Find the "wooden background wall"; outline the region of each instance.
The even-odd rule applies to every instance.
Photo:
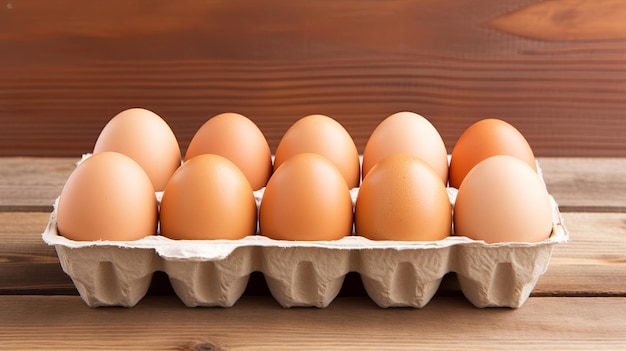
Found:
[[[521,129],[538,156],[626,156],[626,16],[626,0],[390,0],[300,1],[280,0],[151,0],[84,1],[80,0],[8,0],[0,3],[0,155],[75,156],[91,151],[97,135],[108,120],[124,108],[140,106],[154,110],[170,123],[184,151],[195,130],[208,118],[220,112],[233,111],[247,115],[261,127],[274,151],[280,137],[296,119],[312,113],[324,113],[340,121],[351,133],[361,153],[371,131],[385,116],[404,109],[423,114],[439,129],[450,151],[458,135],[473,121],[490,116],[505,119]]]

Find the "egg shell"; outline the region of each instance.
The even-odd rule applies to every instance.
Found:
[[[538,242],[548,239],[552,231],[552,224],[551,201],[545,186],[536,172],[523,161],[509,155],[497,155],[485,159],[476,165],[467,175],[458,191],[454,211],[455,234],[465,236],[478,240],[483,240],[488,243],[505,242]]]
[[[483,119],[473,124],[464,131],[457,141],[451,154],[449,180],[452,187],[459,188],[465,177],[470,170],[481,161],[491,156],[500,155],[508,155],[516,157],[525,162],[531,168],[536,171],[536,163],[533,151],[524,136],[513,126],[505,121],[498,119]]]
[[[554,199],[550,197],[552,214],[552,230],[549,238],[540,242],[509,242],[489,244],[462,236],[449,236],[439,241],[373,241],[360,236],[346,236],[338,240],[320,241],[275,240],[261,235],[250,235],[238,240],[174,240],[158,235],[150,235],[138,240],[124,241],[75,241],[59,235],[57,223],[59,197],[42,236],[43,240],[50,245],[54,245],[62,268],[69,275],[85,303],[90,306],[134,306],[147,293],[153,272],[162,271],[168,275],[177,295],[186,306],[232,306],[244,292],[250,274],[255,271],[262,272],[273,296],[281,306],[328,306],[339,292],[345,275],[351,272],[359,272],[368,295],[379,307],[424,307],[435,294],[444,275],[450,272],[455,272],[464,295],[476,307],[506,306],[516,308],[523,305],[541,275],[546,271],[554,245],[567,241],[569,237]],[[454,204],[457,192],[456,188],[447,188],[450,202]],[[265,188],[253,192],[258,204],[263,200]],[[353,202],[358,195],[360,188],[350,189]]]
[[[260,204],[259,221],[260,233],[270,238],[282,240],[335,240],[351,234],[353,225],[353,207],[350,191],[342,175],[332,162],[319,154],[309,153],[301,153],[290,158],[279,168],[273,174],[266,187]]]
[[[222,156],[211,154],[202,154],[188,160],[173,174],[164,191],[161,202],[160,214],[161,234],[172,239],[239,239],[256,232],[257,208],[252,188],[241,170],[233,163]]]
[[[356,202],[355,214],[356,234],[375,240],[418,240],[427,241],[440,240],[450,235],[452,224],[452,210],[446,189],[439,176],[429,164],[413,155],[405,154],[394,154],[378,162],[370,171],[362,182]]]
[[[122,154],[114,152],[101,152],[84,160],[70,175],[61,192],[56,210],[58,214],[58,230],[63,236],[73,240],[87,241],[104,240],[127,241],[137,240],[149,235],[156,234],[158,213],[154,187],[143,169],[132,159]]]
[[[243,115],[235,113],[222,113],[211,118],[198,129],[192,139],[185,154],[185,161],[201,154],[217,154],[230,160],[242,171],[248,180],[253,190],[257,190],[265,186],[272,172],[272,163],[270,147],[263,133],[253,121]]]
[[[349,188],[358,187],[360,180],[360,164],[358,151],[350,134],[339,122],[325,115],[311,115],[302,118],[295,122],[284,134],[279,143],[275,153],[274,170],[278,169],[283,163],[292,157],[301,153],[315,153],[323,156],[330,160],[339,169]]]
[[[92,154],[108,151],[123,153],[133,159],[143,168],[150,178],[156,191],[162,191],[170,177],[181,164],[181,152],[177,139],[168,124],[159,116],[153,112],[142,108],[132,108],[123,111],[116,115],[107,123],[98,136]]]
[[[405,111],[393,114],[383,120],[373,131],[367,141],[363,154],[362,174],[364,178],[375,164],[387,157],[397,153],[411,154],[427,162],[437,173],[445,185],[448,181],[448,155],[444,142],[436,128],[424,117],[412,112]]]

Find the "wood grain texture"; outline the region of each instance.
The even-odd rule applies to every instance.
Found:
[[[57,294],[62,293],[77,294],[71,280],[62,270],[54,247],[46,245],[41,238],[41,234],[45,228],[49,214],[41,213],[0,213],[0,283],[0,294],[11,294],[29,292],[34,293]]]
[[[611,295],[626,296],[626,213],[564,213],[564,222],[570,233],[570,242],[555,246],[548,270],[539,280],[533,291],[533,295],[585,296],[589,295],[596,296]]]
[[[551,350],[619,350],[626,344],[626,318],[626,298],[531,298],[522,309],[477,309],[459,298],[437,298],[423,309],[380,309],[365,298],[346,298],[324,309],[295,308],[283,309],[268,297],[247,297],[233,308],[188,308],[172,297],[151,297],[132,308],[88,308],[76,297],[0,296],[0,346],[8,350],[72,350],[85,348],[125,350],[299,350],[376,350],[380,349],[443,350],[471,349],[490,350],[516,349]]]
[[[626,156],[626,123],[622,122],[626,105],[626,42],[622,39],[626,14],[620,2],[607,0],[590,2],[563,0],[544,2],[538,0],[438,1],[330,1],[297,2],[282,0],[257,2],[183,0],[176,3],[114,0],[91,5],[77,0],[54,1],[22,0],[0,6],[0,155],[39,156],[75,156],[91,150],[101,128],[114,115],[127,107],[142,106],[156,111],[170,123],[184,151],[196,129],[211,116],[224,111],[241,112],[255,121],[266,135],[273,151],[283,133],[297,119],[311,113],[323,113],[338,119],[352,135],[361,153],[372,129],[390,113],[408,109],[425,115],[439,129],[450,151],[464,128],[481,117],[502,117],[519,128],[539,156]]]
[[[626,4],[619,0],[597,0],[592,2],[581,0],[553,0],[538,3],[521,9],[493,20],[490,25],[501,30],[523,36],[539,39],[559,41],[576,41],[615,40],[626,39]]]
[[[50,212],[55,199],[59,196],[64,184],[75,167],[79,158],[27,158],[23,157],[5,158],[0,158],[0,211],[14,212],[19,211],[31,211]]]
[[[532,293],[537,296],[626,296],[626,213],[564,213],[564,219],[570,234],[570,242],[556,246],[548,270],[540,279]],[[63,273],[54,248],[45,244],[40,237],[48,221],[48,213],[0,213],[0,293],[45,294],[77,294],[69,277]],[[153,282],[150,294],[173,294],[165,275],[158,275]],[[357,274],[346,281],[342,295],[365,295]],[[440,295],[459,295],[459,287],[455,277],[451,276],[445,280],[440,289]],[[260,275],[250,282],[248,294],[269,294],[263,279]]]
[[[600,211],[617,212],[626,212],[626,158],[540,158],[539,160],[545,182],[549,191],[556,199],[562,212],[596,212]]]

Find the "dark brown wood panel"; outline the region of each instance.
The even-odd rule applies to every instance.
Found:
[[[303,115],[321,112],[337,119],[350,131],[360,151],[376,124],[391,113],[410,109],[429,118],[441,133],[450,151],[463,129],[477,119],[497,116],[519,127],[539,156],[626,156],[626,98],[626,39],[623,29],[626,18],[625,6],[619,1],[603,0],[581,4],[572,0],[408,1],[285,1],[130,1],[116,0],[103,2],[24,0],[4,3],[0,8],[0,155],[74,156],[90,151],[101,128],[114,114],[133,105],[153,109],[170,123],[184,151],[195,130],[208,118],[223,111],[237,111],[250,117],[261,127],[273,149],[288,126]]]

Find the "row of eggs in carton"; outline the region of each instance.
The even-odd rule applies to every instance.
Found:
[[[315,115],[300,119],[284,134],[273,158],[262,132],[247,118],[237,114],[221,114],[207,121],[194,136],[182,163],[175,135],[158,115],[143,109],[129,109],[114,117],[101,132],[93,152],[72,172],[56,203],[43,239],[56,246],[63,267],[89,305],[134,305],[144,295],[154,270],[166,271],[178,296],[189,306],[230,306],[239,298],[252,271],[262,271],[275,298],[284,306],[326,306],[338,292],[345,275],[353,270],[360,273],[369,296],[381,306],[424,306],[433,295],[446,272],[457,272],[463,293],[477,306],[521,306],[549,261],[552,244],[568,240],[557,207],[547,191],[529,145],[516,129],[502,120],[482,120],[464,131],[449,158],[442,140],[433,125],[417,114],[404,112],[389,116],[373,131],[361,158],[347,130],[327,116]]]

